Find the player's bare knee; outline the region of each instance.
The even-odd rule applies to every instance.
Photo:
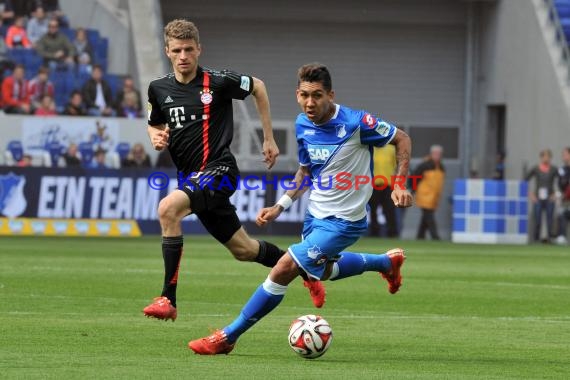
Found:
[[[160,201],[158,208],[158,216],[161,224],[168,223],[174,223],[178,222],[179,216],[178,217],[179,212],[176,208],[176,206],[169,198],[165,198]]]
[[[270,278],[276,282],[280,284],[288,283],[298,275],[299,275],[299,268],[295,261],[291,259],[290,255],[284,255],[277,263],[272,269],[270,273]]]

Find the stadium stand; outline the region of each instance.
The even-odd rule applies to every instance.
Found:
[[[63,114],[72,93],[77,90],[81,90],[86,81],[91,77],[91,65],[97,64],[102,67],[105,79],[110,87],[113,99],[115,99],[122,85],[123,76],[107,72],[109,60],[108,56],[109,42],[108,38],[102,36],[99,30],[91,28],[83,28],[90,46],[92,55],[90,65],[84,66],[76,64],[75,68],[51,70],[49,74],[49,79],[54,87],[54,95],[55,107],[57,114]],[[26,80],[32,80],[44,64],[44,58],[33,48],[29,49],[13,48],[15,49],[6,49],[6,58],[10,62],[10,66],[0,74],[0,83],[10,74],[15,64],[20,64],[24,66]],[[46,144],[43,154],[33,154],[33,166],[66,166],[62,157],[65,147],[59,144]],[[21,141],[14,140],[7,144],[1,158],[4,165],[17,165],[22,159],[25,152]],[[130,144],[126,143],[126,153],[123,152],[124,145],[119,145],[116,151],[111,152],[107,155],[112,167],[119,168],[122,160],[130,148]],[[73,42],[76,36],[76,32],[80,26],[72,22],[61,26],[60,31]],[[94,153],[93,148],[84,144],[79,147],[83,165],[87,165],[92,161]],[[5,23],[0,28],[0,39],[5,40],[10,25]]]
[[[62,111],[71,93],[75,89],[80,89],[85,82],[89,77],[89,72],[79,72],[72,70],[55,70],[50,75],[50,79],[54,84],[56,91],[56,95],[55,99],[58,112]],[[100,36],[99,30],[87,29],[87,36],[90,43],[94,50],[93,63],[100,64],[105,72],[105,78],[110,85],[114,97],[121,83],[121,76],[107,72],[108,60],[108,39]],[[20,64],[24,65],[26,72],[26,78],[30,79],[36,75],[43,62],[42,58],[34,49],[8,49],[8,58],[16,64]],[[75,35],[75,30],[71,28],[61,28],[61,32],[73,40]],[[0,37],[5,38],[8,27],[2,26],[0,29]],[[9,75],[9,71],[5,75]]]

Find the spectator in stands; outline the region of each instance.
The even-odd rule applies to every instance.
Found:
[[[5,43],[4,39],[0,38],[0,82],[4,77],[4,73],[6,70],[10,70],[10,71],[14,69],[14,62],[9,58],[8,53],[8,49]],[[0,102],[1,104],[1,100],[0,98]]]
[[[26,19],[33,11],[37,7],[36,0],[11,0],[14,13],[14,18],[23,17]]]
[[[139,143],[134,144],[126,158],[125,158],[121,164],[122,167],[137,168],[147,168],[151,167],[150,158],[146,152],[143,145]]]
[[[567,244],[568,241],[566,237],[567,233],[567,226],[570,219],[570,146],[563,148],[562,155],[563,166],[559,167],[559,189],[561,193],[561,205],[558,220],[558,236],[556,242],[559,244]]]
[[[48,32],[37,42],[36,47],[38,54],[44,58],[44,62],[53,70],[60,69],[69,69],[74,67],[75,48],[69,39],[64,34],[59,31],[59,22],[55,19],[51,19],[48,24]]]
[[[77,167],[81,166],[81,160],[79,157],[77,144],[73,143],[71,143],[68,147],[66,152],[63,154],[63,158],[65,162],[66,167]]]
[[[12,2],[11,0],[0,0],[0,25],[10,25],[13,21],[15,15],[13,7]]]
[[[34,47],[37,43],[43,36],[47,34],[49,21],[45,14],[43,7],[37,7],[35,11],[32,14],[32,16],[27,25],[27,32],[28,38]]]
[[[19,64],[15,66],[12,75],[5,78],[2,84],[2,103],[5,113],[22,114],[31,114],[31,107],[27,83],[25,76],[25,70],[23,65]]]
[[[35,111],[34,114],[37,116],[53,116],[57,115],[57,113],[55,109],[55,102],[52,96],[45,94],[42,98],[40,105]]]
[[[526,175],[525,180],[528,181],[535,177],[535,191],[529,190],[529,197],[534,207],[534,221],[535,225],[534,236],[534,241],[541,241],[540,237],[542,224],[542,215],[546,213],[547,236],[541,242],[548,243],[553,236],[554,211],[555,201],[555,191],[554,187],[555,181],[558,176],[558,169],[551,163],[552,157],[552,153],[550,149],[545,149],[540,152],[540,160],[539,164],[533,167],[530,172]]]
[[[23,48],[28,49],[33,46],[28,38],[25,26],[25,18],[20,16],[15,19],[13,26],[12,24],[8,29],[5,40],[8,47],[12,49],[17,48]]]
[[[130,93],[134,93],[136,97],[136,106],[138,111],[142,113],[142,107],[140,91],[135,87],[133,78],[129,74],[123,78],[123,85],[121,89],[117,93],[115,104],[118,111],[122,106],[125,99],[125,95]]]
[[[112,102],[112,94],[110,86],[103,78],[103,74],[102,67],[97,64],[93,66],[91,77],[84,85],[82,91],[84,101],[87,107],[88,114],[92,116],[115,116],[116,112],[111,108]]]
[[[75,49],[75,61],[78,66],[78,71],[81,73],[90,73],[92,69],[91,64],[93,53],[92,48],[87,38],[86,30],[83,28],[78,28],[76,31],[75,38],[73,42]]]
[[[127,92],[123,97],[123,101],[121,105],[117,110],[117,116],[121,117],[132,118],[137,118],[141,117],[141,113],[138,107],[138,99],[136,93],[132,92]]]
[[[175,167],[172,159],[168,149],[164,149],[159,152],[155,166],[157,168],[170,168],[174,169]]]
[[[63,114],[70,116],[87,116],[87,112],[85,106],[83,102],[83,98],[81,92],[75,89],[71,94],[69,100],[64,109]]]
[[[32,160],[33,160],[32,156],[28,154],[24,154],[21,160],[17,162],[16,166],[19,167],[28,167],[32,166]]]
[[[430,155],[413,171],[413,175],[421,177],[417,183],[416,194],[416,203],[417,207],[421,208],[422,214],[416,237],[419,241],[425,239],[428,230],[433,240],[440,240],[435,219],[435,215],[444,186],[445,174],[445,170],[442,161],[443,148],[439,145],[432,145],[430,148]]]
[[[54,97],[54,87],[53,83],[49,79],[49,69],[46,65],[39,68],[38,75],[28,82],[28,90],[32,107],[33,110],[39,108],[41,103],[44,96],[47,95]]]
[[[94,159],[88,167],[94,169],[102,169],[107,168],[106,161],[106,151],[102,149],[97,149],[94,154]]]
[[[34,0],[37,5],[42,7],[45,11],[49,19],[56,18],[61,26],[64,27],[69,27],[69,23],[67,18],[61,9],[58,0]]]

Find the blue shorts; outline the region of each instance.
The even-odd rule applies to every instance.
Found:
[[[306,272],[310,277],[320,280],[324,273],[327,262],[337,260],[340,253],[353,244],[367,231],[367,222],[366,217],[358,221],[353,222],[333,217],[328,217],[324,219],[317,219],[307,211],[302,235],[303,239],[302,242],[289,246],[288,252],[300,268]]]

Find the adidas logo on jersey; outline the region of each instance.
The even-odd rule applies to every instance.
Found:
[[[167,96],[167,97],[164,102],[165,104],[168,103],[172,103],[174,102],[172,98],[170,97],[172,96]]]

